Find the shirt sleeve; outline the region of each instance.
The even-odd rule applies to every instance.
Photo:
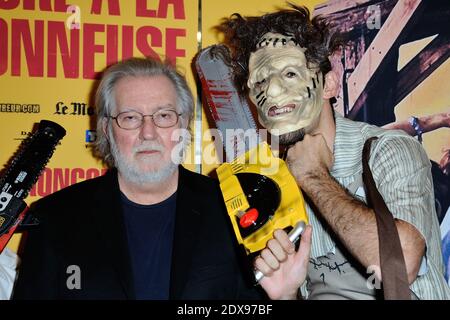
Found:
[[[414,138],[407,136],[391,136],[387,137],[381,137],[372,148],[372,154],[369,162],[377,187],[387,206],[395,218],[403,220],[413,225],[421,234],[425,240],[428,249],[431,243],[432,235],[432,229],[438,225],[434,202],[434,195],[431,171],[431,164],[421,144]]]

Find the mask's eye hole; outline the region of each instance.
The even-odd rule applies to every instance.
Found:
[[[286,73],[285,76],[290,79],[293,78],[294,78],[298,75],[294,72],[290,71]]]
[[[266,83],[266,79],[262,79],[262,80],[255,82],[255,87],[259,87]]]

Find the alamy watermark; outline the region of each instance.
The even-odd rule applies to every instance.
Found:
[[[381,283],[380,279],[381,275],[381,270],[379,266],[377,265],[371,265],[367,267],[366,272],[366,273],[370,275],[366,280],[366,284],[367,288],[371,290],[376,289],[381,289]]]
[[[367,7],[366,16],[366,24],[367,28],[371,30],[376,29],[380,29],[381,27],[381,10],[379,5],[371,5]]]
[[[67,14],[71,14],[66,20],[66,28],[70,30],[75,29],[80,29],[81,25],[81,11],[79,6],[75,5],[69,5],[66,11]]]
[[[68,275],[66,282],[66,287],[70,290],[80,290],[81,288],[81,268],[77,265],[69,265],[66,270],[66,272]]]
[[[182,157],[185,164],[197,164],[201,163],[209,165],[219,165],[225,162],[231,162],[239,164],[260,164],[265,171],[278,171],[279,159],[274,156],[279,149],[279,140],[276,136],[272,136],[270,145],[271,153],[267,153],[267,149],[261,148],[257,148],[262,141],[267,141],[269,133],[266,129],[257,130],[253,129],[244,130],[242,129],[227,129],[224,134],[219,129],[209,129],[204,132],[202,136],[202,152],[201,157],[192,157],[193,148],[186,148],[192,138],[190,132],[186,129],[177,129],[172,133],[171,140],[177,142],[171,153],[171,159],[175,162]],[[252,150],[246,158],[243,156],[248,150]]]

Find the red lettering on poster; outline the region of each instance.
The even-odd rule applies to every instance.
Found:
[[[69,168],[61,169],[53,169],[53,179],[48,179],[53,181],[52,188],[50,192],[53,192],[53,190],[60,190],[70,185],[70,170]]]
[[[8,26],[6,22],[2,19],[0,19],[0,75],[2,75],[7,71],[8,67]]]
[[[175,19],[185,19],[184,0],[161,0],[159,4],[158,12],[159,14],[158,15],[165,18],[167,17],[168,6],[171,5],[173,6],[174,16]]]
[[[79,182],[97,177],[102,175],[106,173],[107,169],[87,168],[89,169],[79,168],[56,168],[52,169],[48,168],[45,168],[37,182],[31,190],[30,192],[30,196],[36,196],[43,197]]]
[[[51,169],[47,168],[45,168],[37,182],[30,192],[31,197],[32,196],[36,196],[37,194],[42,197],[46,196],[52,193],[52,187],[53,173]],[[39,192],[38,191],[36,195],[36,190],[40,191]]]
[[[95,57],[96,53],[104,53],[104,46],[95,43],[95,33],[100,32],[104,32],[105,25],[95,24],[84,24],[83,34],[84,32],[83,41],[83,78],[88,79],[94,79],[99,75],[95,70]]]
[[[106,173],[107,169],[102,169],[100,170],[95,168],[91,168],[87,170],[85,174],[85,179],[88,180],[94,178],[95,178]]]
[[[168,57],[172,64],[176,64],[176,58],[179,57],[185,57],[186,55],[185,50],[183,49],[178,49],[177,46],[177,38],[180,37],[185,37],[186,35],[186,30],[182,29],[168,28],[166,31],[166,56]]]
[[[25,59],[27,63],[29,74],[29,76],[39,77],[43,77],[44,33],[44,22],[40,20],[34,22],[35,26],[34,35],[35,33],[34,48],[31,38],[31,32],[28,20],[18,19],[12,19],[11,23],[12,33],[12,52],[11,54],[12,76],[21,76],[21,49],[23,44],[25,55]]]
[[[173,6],[173,15],[175,19],[185,19],[184,0],[163,0],[159,1],[158,9],[156,10],[147,8],[147,4],[148,6],[147,0],[136,0],[136,17],[144,17],[163,18],[163,19],[167,18],[169,5]]]
[[[53,11],[51,4],[52,0],[39,0],[39,9],[37,10],[44,11],[66,12],[68,5],[66,4],[66,0],[53,0],[55,5]],[[17,8],[21,2],[18,0],[0,0],[0,9],[4,9],[9,10]],[[23,9],[28,10],[35,10],[36,8],[35,3],[36,5],[36,0],[23,0]]]
[[[69,79],[81,78],[86,79],[97,79],[103,69],[121,59],[125,59],[137,55],[142,55],[160,59],[161,54],[174,65],[177,59],[186,57],[186,51],[183,46],[177,45],[181,38],[186,38],[187,32],[185,28],[165,28],[148,25],[137,27],[126,25],[111,24],[107,25],[87,23],[82,24],[80,29],[76,28],[70,29],[64,21],[51,21],[19,19],[13,19],[9,21],[0,18],[0,75],[6,74],[9,69],[12,76],[44,77],[44,73],[48,78],[62,77]],[[57,2],[62,6],[63,2]]]
[[[134,53],[134,44],[133,38],[134,40],[133,26],[123,26],[122,29],[122,59],[126,59],[130,58],[134,56],[133,51]]]
[[[15,9],[19,4],[19,0],[0,0],[0,9],[8,10]]]
[[[85,179],[85,170],[81,168],[74,168],[71,173],[71,178],[70,183],[72,184],[76,184],[74,183],[80,182],[80,181]]]
[[[79,36],[80,34],[78,29],[74,29],[70,30],[70,49],[69,49],[65,23],[63,22],[49,21],[48,26],[48,41],[47,68],[48,66],[47,75],[49,77],[56,77],[57,61],[57,57],[60,56],[62,61],[65,78],[79,78]],[[57,47],[60,47],[60,54],[57,53]]]
[[[118,26],[116,25],[108,25],[106,31],[107,40],[106,45],[107,45],[106,50],[106,65],[108,66],[118,61]]]
[[[145,56],[149,56],[154,58],[159,59],[159,55],[153,50],[153,47],[162,47],[162,35],[161,31],[157,28],[152,26],[146,26],[138,29],[136,39],[136,44],[140,52]],[[150,35],[150,46],[147,40]]]
[[[66,12],[68,6],[65,2],[65,0],[54,0],[55,6],[54,12]],[[39,0],[39,10],[42,11],[53,11],[51,5],[52,0]],[[36,0],[24,0],[24,9],[29,10],[35,10],[35,4]]]
[[[120,9],[119,0],[108,0],[108,14],[111,15],[120,15]],[[92,14],[97,14],[97,15],[101,14],[103,2],[103,0],[92,0],[91,13]]]

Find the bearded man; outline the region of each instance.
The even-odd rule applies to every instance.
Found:
[[[400,131],[383,129],[344,118],[333,110],[329,100],[337,93],[338,79],[331,69],[329,58],[337,44],[326,23],[319,18],[310,19],[308,8],[292,5],[287,9],[257,17],[243,17],[237,13],[220,26],[232,51],[235,78],[238,88],[247,94],[256,107],[260,122],[271,134],[279,137],[281,143],[288,147],[287,161],[290,171],[307,199],[307,210],[312,228],[312,241],[307,229],[297,254],[285,231],[277,230],[255,262],[255,267],[266,276],[259,282],[272,299],[290,299],[298,297],[299,289],[303,297],[311,299],[375,299],[379,293],[376,289],[381,280],[377,225],[374,210],[367,206],[364,188],[361,181],[362,165],[361,156],[364,143],[370,137],[379,137],[372,144],[369,164],[378,189],[395,219],[405,262],[411,297],[415,299],[450,299],[450,291],[444,280],[439,231],[434,205],[429,159],[418,141]],[[374,270],[376,278],[371,277]]]
[[[154,59],[132,58],[111,66],[104,74],[96,93],[97,127],[97,151],[111,170],[103,176],[73,185],[38,201],[32,211],[40,220],[39,227],[29,232],[14,295],[16,299],[228,299],[263,297],[253,287],[247,287],[241,275],[235,243],[217,182],[207,177],[187,171],[180,164],[189,141],[184,134],[193,115],[193,98],[184,77],[173,67]]]

